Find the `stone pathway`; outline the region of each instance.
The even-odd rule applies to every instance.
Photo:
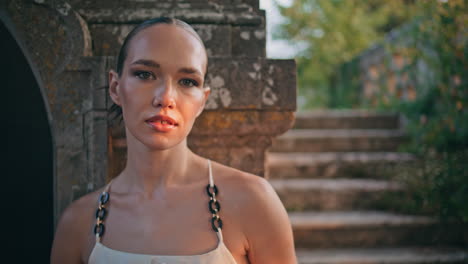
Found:
[[[377,113],[366,111],[354,110],[352,111],[319,111],[297,114],[294,128],[276,139],[267,156],[267,178],[278,193],[289,214],[294,234],[299,264],[357,264],[398,263],[402,264],[437,263],[468,263],[468,251],[460,248],[464,238],[455,227],[442,227],[434,218],[423,216],[396,214],[388,209],[397,202],[403,202],[405,187],[391,180],[391,173],[400,164],[412,161],[413,157],[407,153],[397,152],[398,146],[407,139],[401,129],[398,115],[391,113]],[[393,203],[388,205],[384,202],[390,198]]]

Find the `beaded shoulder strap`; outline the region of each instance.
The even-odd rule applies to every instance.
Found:
[[[112,182],[112,179],[106,186],[103,191],[100,195],[98,200],[99,204],[98,208],[95,215],[96,217],[96,223],[94,227],[94,233],[96,237],[96,242],[100,242],[101,238],[104,234],[105,231],[104,220],[107,214],[107,212],[106,207],[109,201],[110,196],[109,193],[109,189]]]
[[[212,214],[212,218],[211,221],[212,227],[215,232],[219,232],[222,228],[222,221],[218,213],[219,213],[220,209],[220,204],[218,200],[217,201],[216,196],[218,193],[218,189],[216,185],[214,184],[211,165],[211,162],[208,158],[208,164],[210,183],[207,185],[206,190],[210,199],[208,206],[209,204],[209,209]]]

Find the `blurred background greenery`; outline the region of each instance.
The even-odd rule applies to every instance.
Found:
[[[416,154],[420,161],[409,167],[402,168],[398,176],[403,181],[413,190],[408,198],[408,206],[415,211],[440,215],[444,220],[455,220],[468,223],[468,60],[468,1],[464,0],[366,0],[296,0],[286,6],[276,3],[285,21],[274,31],[274,38],[287,40],[292,45],[303,47],[296,54],[298,74],[299,110],[364,108],[379,111],[396,111],[401,112],[410,141],[401,149]]]

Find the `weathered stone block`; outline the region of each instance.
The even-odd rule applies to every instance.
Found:
[[[233,57],[245,57],[254,58],[258,57],[265,58],[266,56],[266,33],[265,29],[263,25],[254,27],[244,26],[236,26],[232,27],[232,53]]]
[[[463,235],[461,227],[455,224],[449,225],[442,225],[433,218],[422,216],[415,216],[401,215],[371,211],[358,211],[356,212],[300,212],[289,213],[290,220],[292,225],[295,244],[298,248],[351,248],[354,250],[357,248],[369,247],[376,248],[389,247],[441,245],[463,245]]]
[[[188,138],[188,146],[195,152],[224,164],[259,175],[263,176],[265,172],[264,166],[265,160],[265,150],[271,146],[273,137],[286,131],[291,127],[294,119],[294,112],[264,111],[248,111],[206,111],[197,119],[191,132]],[[116,176],[125,167],[126,153],[125,130],[124,122],[115,125],[111,131],[110,144],[112,146],[109,152],[110,171],[109,172],[110,178]]]
[[[268,180],[278,194],[287,211],[303,211],[307,210],[320,211],[341,211],[360,210],[391,209],[395,209],[404,202],[405,196],[405,192],[402,185],[393,182],[380,180],[362,179],[283,179],[279,180]]]
[[[106,109],[107,102],[108,71],[115,66],[109,64],[114,62],[114,59],[107,57],[100,57],[96,56],[92,57],[84,57],[71,63],[66,66],[66,71],[72,74],[77,73],[86,73],[90,76],[86,80],[90,82],[91,85],[85,84],[76,90],[88,91],[86,95],[81,94],[82,98],[81,106],[82,104],[81,112],[86,112],[91,110]],[[85,89],[81,89],[81,87],[85,87]]]
[[[294,128],[301,129],[399,129],[400,118],[397,113],[382,113],[366,110],[354,110],[352,111],[347,109],[345,110],[338,110],[334,111],[330,110],[322,111],[323,110],[307,111],[302,111],[296,115],[296,118]]]
[[[304,129],[300,130],[292,130],[276,139],[271,150],[275,152],[346,152],[397,151],[400,145],[407,140],[406,134],[399,130],[351,130],[321,129],[313,130]]]
[[[261,25],[265,19],[249,8],[241,8],[242,13],[238,7],[237,10],[224,10],[215,4],[201,5],[196,8],[191,8],[191,4],[185,4],[179,3],[175,6],[167,3],[142,3],[136,4],[126,7],[122,5],[117,6],[114,3],[110,4],[105,4],[100,8],[85,6],[78,7],[79,14],[84,17],[87,22],[91,24],[118,24],[139,23],[145,20],[161,16],[174,17],[179,18],[191,24],[222,24],[245,25]]]
[[[192,25],[197,32],[200,36],[204,43],[209,57],[231,57],[231,42],[231,26],[227,25]]]
[[[266,64],[260,65],[261,67],[260,71],[262,75],[262,82],[260,82],[262,109],[274,110],[283,110],[296,111],[296,66],[294,60],[273,60],[269,59]]]
[[[260,65],[261,62],[252,60],[253,61],[234,61],[231,59],[214,59],[210,61],[208,68],[207,84],[211,89],[211,93],[206,105],[206,109],[256,109],[260,108],[260,89],[258,89],[259,79],[253,78],[246,73],[250,72],[254,72],[256,67],[261,67],[255,65]]]
[[[198,136],[206,136],[213,135],[220,136],[235,135],[239,136],[248,135],[267,135],[272,136],[282,134],[290,128],[294,119],[294,113],[286,111],[282,112],[278,111],[208,111],[205,110],[197,119],[190,134]]]
[[[244,2],[250,6],[255,9],[259,9],[259,1],[257,0],[243,0],[243,2]]]
[[[107,175],[108,151],[108,125],[107,118],[108,114],[106,109],[98,111],[90,111],[84,114],[83,118],[84,122],[84,143],[86,147],[87,167],[88,171],[87,175],[88,189],[94,189],[105,184],[105,180]]]
[[[86,175],[87,171],[87,167],[82,165],[86,164],[86,154],[82,151],[81,147],[75,148],[67,146],[65,147],[57,147],[56,152],[56,158],[55,163],[58,174],[55,184],[56,188],[55,194],[56,198],[54,206],[57,213],[61,212],[74,200],[91,191],[87,189]]]
[[[57,120],[54,125],[55,131],[54,130],[55,135],[54,140],[57,147],[79,147],[83,146],[83,122],[81,114],[75,109],[73,105],[63,102],[64,103],[55,104],[55,109],[52,113]]]
[[[230,59],[212,59],[208,68],[208,72],[207,85],[211,87],[211,93],[206,105],[206,109],[230,109],[234,110],[257,109],[275,109],[285,111],[295,111],[296,107],[296,94],[295,63],[291,60],[238,59],[234,61]]]
[[[96,24],[90,26],[90,30],[93,41],[93,51],[96,56],[117,56],[120,48],[126,36],[131,30],[135,25],[127,24],[120,25],[108,24]]]
[[[406,166],[415,161],[415,157],[407,153],[391,152],[339,152],[311,153],[298,152],[288,153],[274,153],[270,152],[267,156],[267,176],[272,179],[306,179],[357,178],[387,179],[400,174],[402,166]]]

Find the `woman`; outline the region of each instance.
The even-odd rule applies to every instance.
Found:
[[[207,54],[203,43],[197,34],[188,24],[176,19],[159,18],[147,21],[136,27],[126,38],[119,54],[117,69],[109,72],[109,92],[113,102],[121,108],[125,124],[128,153],[126,167],[118,176],[102,189],[84,196],[70,205],[62,215],[57,228],[52,250],[52,263],[198,263],[215,264],[254,263],[281,264],[296,263],[292,232],[287,213],[271,185],[263,178],[208,160],[193,153],[187,146],[187,137],[197,117],[201,114],[210,91],[204,84],[207,67]]]

